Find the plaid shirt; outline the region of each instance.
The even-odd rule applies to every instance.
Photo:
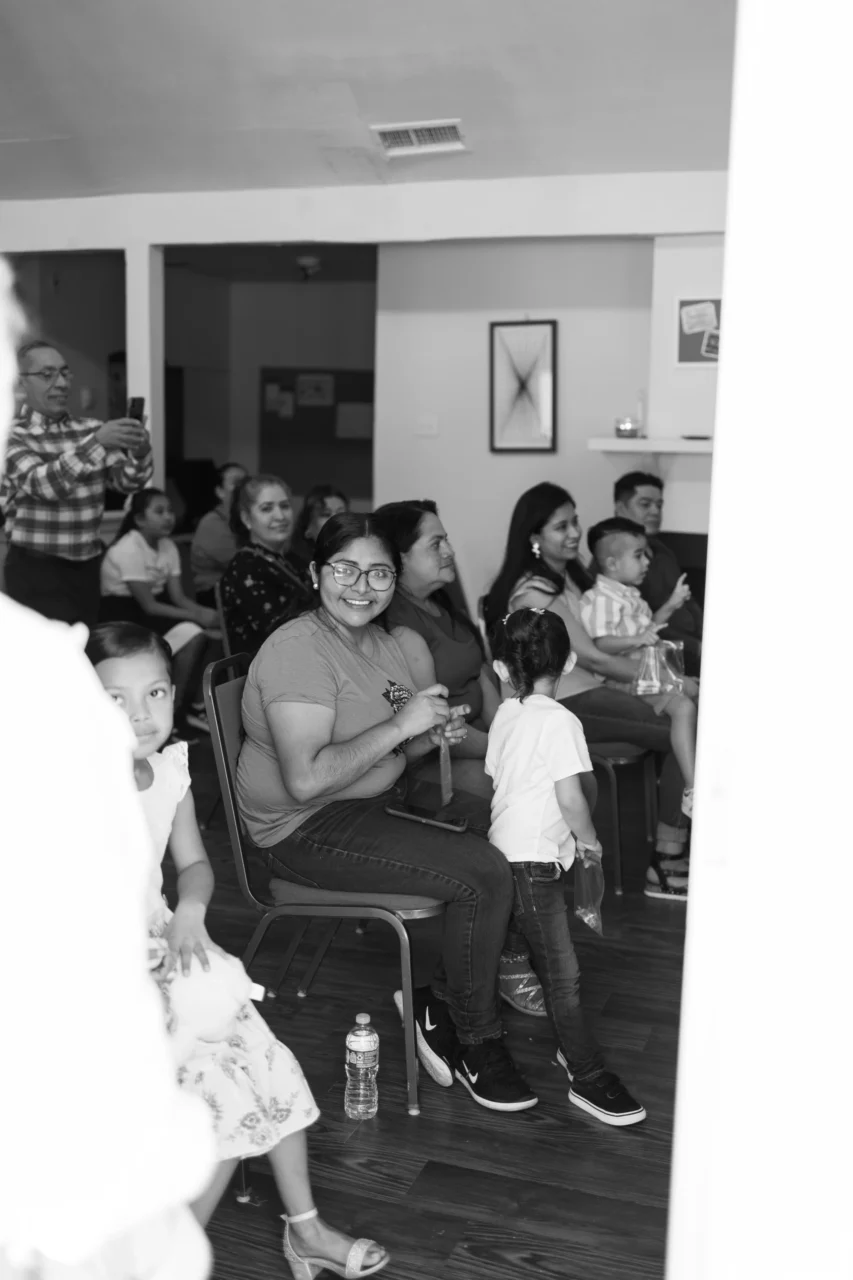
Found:
[[[633,638],[643,633],[652,623],[652,612],[637,588],[625,585],[599,574],[593,587],[582,595],[581,614],[585,628],[592,638],[608,635],[626,638]]]
[[[150,448],[140,457],[105,447],[95,440],[94,433],[102,424],[96,419],[46,419],[38,412],[26,409],[13,425],[7,445],[5,476],[0,487],[0,509],[5,515],[5,533],[9,544],[74,561],[90,560],[101,552],[100,532],[107,486],[128,495],[145,486],[153,475],[153,462]]]

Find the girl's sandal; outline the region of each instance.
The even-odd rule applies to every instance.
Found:
[[[290,1224],[309,1220],[318,1217],[318,1212],[316,1208],[305,1213],[290,1217],[282,1215],[285,1224],[283,1246],[284,1255],[290,1266],[294,1280],[313,1280],[325,1269],[347,1280],[360,1280],[364,1277],[372,1276],[384,1268],[390,1260],[390,1256],[385,1252],[379,1262],[367,1268],[363,1267],[364,1259],[371,1248],[379,1248],[375,1241],[364,1238],[356,1240],[351,1247],[344,1264],[317,1257],[304,1257],[296,1253],[290,1241],[289,1232]]]
[[[662,864],[668,859],[656,852],[652,857],[646,876],[644,891],[645,896],[656,899],[666,899],[686,902],[688,897],[688,876],[681,871],[667,870]]]

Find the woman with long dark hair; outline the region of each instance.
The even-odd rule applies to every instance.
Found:
[[[556,697],[580,719],[588,743],[620,741],[653,750],[664,755],[659,794],[659,819],[655,850],[646,876],[645,895],[655,898],[687,899],[686,820],[680,812],[684,781],[671,749],[669,720],[666,714],[658,715],[646,701],[630,693],[602,684],[605,677],[625,682],[633,681],[637,666],[628,659],[606,654],[598,650],[581,622],[580,604],[582,594],[593,582],[579,558],[581,531],[574,500],[564,488],[543,482],[522,494],[513,512],[502,566],[484,602],[487,624],[491,626],[517,608],[545,608],[558,613],[566,624],[576,665],[561,677]]]
[[[452,750],[453,787],[491,802],[493,786],[484,766],[490,726],[501,700],[491,668],[486,664],[481,638],[475,626],[455,608],[446,590],[456,579],[455,557],[435,503],[427,499],[385,504],[374,515],[399,556],[401,567],[392,601],[383,618],[400,641],[419,689],[439,682],[447,687],[450,706],[466,705],[467,737]],[[522,1013],[547,1017],[542,987],[531,965],[528,945],[511,925],[499,963],[499,989],[502,999]],[[413,780],[433,785],[439,781],[438,762],[428,758],[411,769]]]
[[[237,798],[248,833],[276,876],[318,889],[433,896],[446,904],[442,961],[430,986],[416,989],[417,1049],[425,1069],[443,1087],[460,1080],[480,1105],[496,1111],[524,1110],[538,1100],[516,1070],[503,1044],[496,977],[511,906],[511,876],[504,858],[480,833],[490,826],[489,803],[477,797],[454,796],[454,812],[469,819],[469,830],[459,833],[402,819],[385,810],[405,804],[407,766],[435,751],[443,737],[453,745],[467,734],[463,717],[451,716],[444,685],[419,690],[399,641],[377,622],[392,598],[400,562],[372,515],[341,514],[330,518],[318,536],[311,572],[317,607],[279,628],[264,644],[249,670],[241,707],[245,736],[236,771]]]

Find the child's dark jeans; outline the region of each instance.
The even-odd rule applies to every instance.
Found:
[[[559,864],[546,862],[510,862],[514,883],[513,926],[529,943],[533,966],[542,984],[547,1010],[573,1077],[579,1081],[594,1080],[606,1069],[600,1049],[590,1032],[582,1009],[580,995],[580,971],[572,941]]]

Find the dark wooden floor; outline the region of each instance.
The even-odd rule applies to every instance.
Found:
[[[621,1131],[598,1123],[567,1103],[567,1079],[555,1062],[555,1046],[549,1023],[507,1011],[504,1028],[511,1053],[541,1097],[537,1108],[514,1116],[491,1113],[477,1106],[460,1084],[443,1091],[421,1072],[421,1117],[407,1116],[401,1027],[391,998],[398,981],[394,936],[377,923],[362,937],[344,924],[306,1000],[297,999],[293,977],[265,1015],[278,1035],[297,1054],[323,1114],[308,1136],[317,1203],[326,1219],[344,1230],[377,1238],[393,1255],[388,1280],[518,1280],[527,1276],[585,1280],[657,1280],[663,1272],[685,907],[646,899],[641,893],[645,854],[639,780],[628,778],[623,786],[623,828],[626,897],[606,894],[603,940],[578,924],[575,935],[584,977],[584,999],[611,1064],[647,1107],[647,1122]],[[218,1280],[242,1280],[289,1275],[280,1251],[280,1205],[266,1165],[259,1161],[249,1179],[263,1205],[240,1207],[229,1193],[210,1226]],[[360,1123],[347,1120],[343,1112],[344,1037],[358,1011],[369,1011],[381,1037],[380,1108],[376,1120]],[[222,818],[205,837],[218,882],[209,922],[212,938],[239,956],[248,940],[253,917],[238,892]],[[199,811],[204,816],[215,792],[210,746],[194,747],[191,760]],[[251,969],[256,981],[270,980],[290,925],[283,921]],[[429,970],[438,940],[430,922],[418,937],[418,968]],[[298,972],[307,964],[308,947],[297,957]],[[597,814],[607,850],[606,819]]]

